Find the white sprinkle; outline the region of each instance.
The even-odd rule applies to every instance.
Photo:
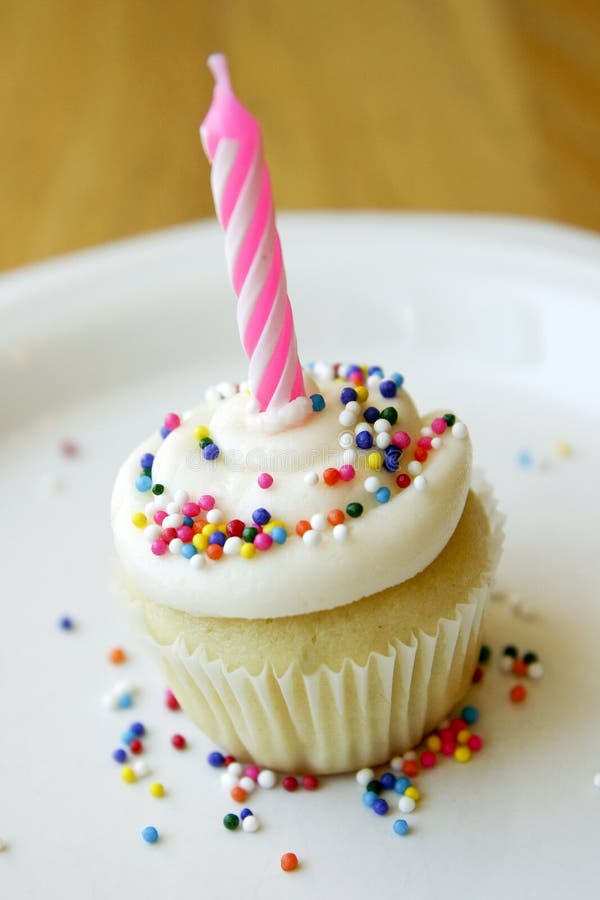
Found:
[[[162,528],[155,524],[151,524],[145,528],[143,533],[145,538],[150,544],[159,538],[162,532]]]
[[[341,425],[345,427],[350,427],[355,425],[356,421],[356,414],[345,409],[339,414],[338,420]]]
[[[413,481],[414,488],[418,491],[424,491],[427,489],[428,485],[427,479],[422,475],[417,475]]]
[[[349,534],[348,527],[341,523],[334,526],[333,531],[333,537],[337,540],[342,542],[348,539]]]
[[[593,783],[596,788],[600,789],[600,772],[598,772],[594,774],[593,779]]]
[[[402,756],[396,756],[391,759],[389,764],[392,771],[397,773],[402,772],[403,763],[404,761]]]
[[[443,442],[441,437],[437,436],[433,438],[432,437],[431,445],[432,449],[438,450],[439,449],[443,446]]]
[[[374,779],[374,771],[370,768],[365,768],[358,770],[355,777],[357,782],[361,787],[365,787],[370,781]]]
[[[433,437],[434,433],[430,426],[426,426],[421,428],[420,432],[422,436],[429,437]]]
[[[242,775],[243,771],[243,767],[241,763],[236,761],[232,761],[227,767],[227,773],[233,777],[239,780]]]
[[[332,381],[334,373],[333,368],[330,364],[322,361],[316,362],[313,370],[317,379],[324,381]]]
[[[321,514],[315,514],[311,517],[310,521],[312,528],[317,531],[325,531],[328,525],[327,520],[325,516]]]
[[[398,808],[401,812],[405,813],[409,813],[414,811],[416,805],[415,801],[412,797],[408,796],[400,796],[398,803]]]
[[[416,460],[412,460],[407,467],[409,474],[414,475],[419,475],[422,471],[422,464]]]
[[[376,444],[379,449],[386,449],[390,446],[391,442],[391,437],[389,433],[385,432],[380,432],[382,433],[377,434],[376,440]]]
[[[369,493],[376,493],[381,484],[379,478],[375,476],[370,476],[365,479],[364,486],[365,490]]]
[[[500,661],[499,665],[500,671],[506,674],[510,673],[513,669],[514,661],[513,657],[509,655],[503,655]]]
[[[247,815],[242,821],[242,829],[244,832],[251,833],[256,832],[260,827],[260,823],[256,816],[252,815]]]
[[[163,529],[170,528],[178,528],[182,526],[184,517],[181,513],[176,513],[168,515],[163,519],[162,526]]]
[[[153,501],[154,506],[155,510],[162,510],[166,511],[166,506],[170,501],[170,497],[164,493],[160,495],[157,495]]]
[[[115,710],[118,706],[118,695],[114,692],[107,692],[102,695],[101,699],[101,703],[104,708],[108,710]]]
[[[223,547],[223,551],[225,555],[235,555],[239,554],[241,546],[245,543],[241,537],[234,536],[226,539],[225,543]]]
[[[150,501],[145,507],[144,511],[146,516],[148,520],[152,521],[154,513],[156,510],[156,508],[153,501]]]
[[[214,387],[209,387],[205,392],[205,400],[210,403],[216,402],[221,399],[218,389]]]
[[[343,449],[347,449],[353,447],[354,443],[354,436],[350,431],[346,431],[341,433],[338,439],[338,443]]]
[[[538,680],[542,678],[544,674],[544,669],[542,663],[538,661],[529,664],[527,670],[527,674],[530,679]]]
[[[343,464],[347,465],[351,465],[355,463],[357,458],[357,451],[353,448],[344,450],[342,457],[343,461]]]
[[[197,553],[191,557],[189,561],[189,564],[192,569],[197,570],[201,569],[205,563],[205,559],[204,554]]]
[[[389,421],[384,418],[380,418],[375,421],[374,425],[374,429],[376,433],[389,432],[391,429],[391,425]]]
[[[355,400],[348,402],[345,406],[345,410],[357,416],[361,411],[361,405]]]
[[[317,484],[319,480],[319,477],[317,473],[313,471],[305,473],[304,479],[304,483],[310,486],[313,486]]]
[[[264,769],[259,772],[258,777],[258,782],[259,786],[265,789],[269,789],[274,788],[277,782],[277,778],[274,772],[268,769]]]
[[[452,427],[452,436],[458,439],[462,439],[466,438],[468,434],[468,430],[466,426],[463,422],[456,422]]]
[[[222,773],[220,778],[222,787],[228,791],[237,786],[239,782],[238,778],[226,771],[227,772]]]
[[[175,503],[177,503],[180,507],[184,505],[189,499],[188,492],[182,489],[178,489],[175,493],[174,497]]]
[[[412,760],[416,760],[417,756],[417,755],[416,751],[412,750],[410,750],[404,753],[404,759],[405,761]]]
[[[168,515],[176,515],[181,513],[181,505],[177,502],[173,501],[165,503],[163,496],[163,504],[162,508],[166,511]]]
[[[304,543],[308,546],[314,547],[318,545],[321,541],[322,536],[321,533],[313,529],[309,529],[304,533],[302,538]]]
[[[141,778],[149,775],[151,770],[149,764],[144,760],[138,760],[133,763],[132,767],[136,775]]]
[[[207,512],[206,517],[207,522],[213,524],[217,524],[224,521],[224,515],[222,511],[215,507]]]
[[[365,431],[372,435],[373,429],[371,424],[365,421],[360,421],[355,427],[355,433],[357,434],[361,432]]]
[[[241,787],[249,794],[253,793],[256,788],[256,783],[253,779],[248,776],[244,776],[240,778],[239,785]]]
[[[183,545],[183,541],[179,538],[175,538],[170,541],[168,546],[170,553],[175,554],[179,554]]]
[[[379,375],[373,374],[367,377],[367,386],[370,390],[375,389],[380,385],[381,379]]]

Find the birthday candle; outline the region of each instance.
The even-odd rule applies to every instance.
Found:
[[[261,134],[259,124],[238,100],[232,90],[225,57],[220,53],[209,57],[208,64],[216,80],[212,103],[200,129],[202,142],[211,166],[211,184],[217,216],[225,232],[225,253],[232,285],[238,297],[237,316],[241,340],[249,359],[248,383],[261,411],[276,409],[305,394],[303,376],[298,357],[292,311],[288,295],[280,241],[275,222],[275,213],[269,174],[264,158]]]

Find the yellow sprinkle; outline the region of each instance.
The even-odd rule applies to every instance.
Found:
[[[380,453],[376,451],[370,453],[367,457],[367,462],[370,468],[375,470],[379,470],[382,466],[382,457]]]
[[[207,523],[202,529],[202,534],[208,536],[212,534],[216,531],[217,531],[217,527],[215,524],[211,523]]]
[[[558,456],[564,459],[568,458],[572,455],[573,451],[572,445],[566,442],[562,442],[557,444],[556,448],[556,452]]]
[[[193,546],[199,551],[203,551],[207,549],[208,543],[208,535],[202,533],[198,533],[193,536],[192,541]]]
[[[220,523],[216,525],[216,530],[217,530],[225,534],[227,533],[226,530],[226,523]]]
[[[121,776],[122,780],[128,783],[132,783],[136,781],[137,777],[132,767],[128,766],[123,766],[120,771]]]
[[[441,740],[439,736],[434,734],[429,736],[426,741],[426,745],[428,749],[434,752],[439,752],[441,749]]]
[[[267,524],[263,526],[263,531],[270,534],[272,530],[276,527],[280,527],[288,530],[286,524],[281,520],[275,519],[271,519]]]
[[[193,434],[196,441],[199,441],[206,437],[210,437],[209,429],[203,425],[195,427]]]
[[[471,736],[471,732],[467,729],[463,729],[457,733],[457,742],[462,745],[467,744],[469,739]]]
[[[148,523],[147,517],[144,513],[140,512],[135,512],[131,518],[132,524],[138,528],[144,528]]]
[[[362,403],[368,399],[369,393],[368,389],[362,385],[355,388],[357,395],[357,401]]]
[[[149,791],[152,796],[159,798],[165,796],[165,791],[164,787],[161,783],[157,782],[153,782],[149,787]]]
[[[415,787],[411,785],[404,791],[404,796],[408,796],[417,802],[421,799],[421,795],[419,790]]]
[[[240,549],[240,555],[244,558],[249,559],[253,557],[256,553],[256,549],[253,544],[248,542],[244,542]]]
[[[471,749],[467,746],[460,746],[455,749],[454,754],[454,758],[459,762],[464,763],[468,762],[471,758]]]

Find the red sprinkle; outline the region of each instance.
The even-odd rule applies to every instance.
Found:
[[[513,703],[518,703],[522,702],[526,699],[527,695],[527,690],[525,686],[521,684],[516,684],[510,691],[510,698]]]
[[[315,790],[319,786],[319,782],[317,777],[309,774],[302,777],[302,784],[303,788],[310,791]]]
[[[421,765],[425,768],[431,768],[435,766],[437,759],[435,752],[430,750],[426,750],[421,753],[420,758]]]
[[[416,760],[407,760],[403,762],[402,770],[405,775],[409,777],[415,777],[419,772],[419,766]]]
[[[474,751],[478,751],[482,748],[483,744],[482,738],[476,734],[472,734],[469,738],[467,744],[470,749]]]
[[[297,790],[298,786],[298,780],[293,776],[289,775],[284,777],[282,781],[282,785],[285,790],[289,792],[293,792]]]
[[[223,760],[223,765],[226,767],[231,764],[231,763],[236,762],[236,757],[232,755],[226,755]]]
[[[467,723],[461,718],[459,717],[452,720],[450,724],[450,728],[455,735],[459,733],[459,732],[468,728]]]
[[[170,689],[166,689],[165,694],[165,705],[170,709],[174,711],[180,709],[180,705],[172,691]]]
[[[475,669],[472,678],[472,683],[477,683],[481,682],[484,676],[484,673],[482,668],[478,666]]]
[[[411,483],[411,479],[409,475],[403,473],[398,475],[396,479],[396,483],[399,488],[404,489],[408,487]]]
[[[171,742],[174,748],[180,750],[184,749],[187,745],[186,739],[183,735],[179,734],[174,734],[171,738]]]
[[[143,751],[143,747],[142,742],[138,738],[134,738],[129,745],[130,752],[134,754],[139,754]]]
[[[515,659],[513,664],[512,671],[516,676],[525,676],[527,673],[528,665],[523,660]]]

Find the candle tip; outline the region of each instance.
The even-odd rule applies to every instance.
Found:
[[[226,56],[222,53],[215,53],[208,56],[207,64],[214,77],[217,88],[222,88],[232,91]]]

